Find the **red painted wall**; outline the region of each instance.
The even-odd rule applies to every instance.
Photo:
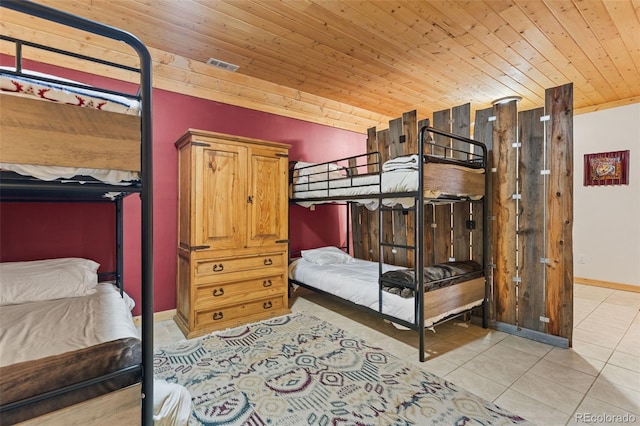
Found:
[[[177,152],[173,143],[189,128],[193,128],[269,140],[291,144],[290,160],[321,162],[361,153],[366,150],[366,135],[188,96],[155,89],[153,95],[154,257],[154,308],[156,312],[175,308],[175,286],[177,231]],[[53,242],[72,240],[82,242],[77,250],[91,257],[112,258],[113,246],[103,242],[104,252],[88,251],[90,245],[96,246],[94,232],[102,223],[95,214],[84,213],[89,205],[49,204],[38,207],[29,203],[3,203],[0,212],[1,241],[0,252],[1,259],[37,258],[39,252],[35,247],[42,242],[48,247]],[[345,208],[338,206],[319,206],[314,212],[298,206],[291,206],[290,231],[291,249],[296,250],[330,244],[337,245],[345,243]],[[124,245],[125,265],[124,277],[125,289],[138,303],[140,294],[140,204],[137,194],[124,199]],[[61,70],[39,64],[27,63],[26,68],[98,85],[106,79],[69,70]],[[128,84],[111,80],[114,90],[133,87]],[[38,227],[32,225],[33,215],[37,215]],[[55,233],[43,231],[50,226],[56,229]],[[12,65],[5,56],[2,60],[3,65]],[[74,220],[62,221],[61,217],[74,217]],[[138,314],[140,310],[138,305],[133,314]],[[108,209],[113,207],[97,206]]]

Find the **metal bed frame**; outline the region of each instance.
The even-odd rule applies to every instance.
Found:
[[[396,193],[381,193],[381,172],[380,153],[375,152],[333,161],[337,162],[362,157],[374,156],[374,161],[366,160],[367,165],[374,165],[380,174],[377,194],[330,197],[327,190],[327,197],[291,198],[290,203],[318,201],[322,202],[333,201],[347,205],[346,211],[347,223],[346,227],[347,239],[347,247],[341,247],[349,251],[350,243],[350,210],[349,205],[359,199],[378,198],[379,254],[379,301],[378,310],[355,304],[291,278],[290,282],[341,301],[362,310],[373,313],[391,321],[417,331],[419,335],[419,362],[425,362],[425,340],[424,333],[425,319],[424,315],[425,287],[424,274],[417,271],[424,271],[424,212],[425,204],[423,172],[425,161],[418,161],[418,189],[412,192]],[[410,323],[386,314],[382,312],[382,282],[389,282],[382,277],[382,268],[384,259],[382,247],[394,247],[413,251],[414,257],[415,286],[409,286],[415,290],[415,323]],[[448,146],[441,145],[429,140],[427,134],[432,133],[447,138],[463,142],[480,149],[480,154],[473,154],[471,160],[459,162],[454,159],[450,162],[468,165],[472,164],[485,170],[485,196],[477,202],[482,203],[483,217],[483,237],[482,268],[485,279],[485,293],[482,305],[482,328],[488,328],[488,305],[490,266],[487,259],[488,249],[488,207],[486,198],[489,193],[489,183],[487,167],[487,148],[483,143],[424,125],[419,131],[418,158],[425,159],[425,148],[444,150],[450,153],[457,151],[467,153]],[[400,245],[384,241],[382,211],[414,211],[415,245]],[[415,201],[414,206],[407,209],[399,207],[383,207],[382,199],[412,197]],[[450,316],[434,324],[434,326],[471,312],[467,310]],[[445,199],[450,202],[463,201],[472,201],[465,199]],[[322,166],[331,162],[316,164]],[[319,176],[327,172],[318,172]],[[349,169],[347,175],[352,176]],[[329,182],[325,183],[329,189]],[[289,251],[290,261],[292,253]]]
[[[98,183],[87,185],[53,181],[45,182],[32,179],[14,179],[7,175],[0,178],[0,198],[4,201],[73,201],[100,200],[106,202],[101,196],[105,191],[116,191],[123,194],[113,201],[116,205],[116,271],[105,273],[115,278],[121,291],[123,266],[122,245],[123,232],[122,219],[122,197],[132,193],[140,194],[142,207],[141,223],[142,329],[142,364],[101,377],[28,399],[1,406],[0,411],[11,409],[94,384],[117,375],[129,373],[139,369],[142,379],[142,425],[153,425],[153,211],[152,156],[152,61],[149,52],[142,42],[130,33],[49,7],[23,0],[2,0],[0,6],[125,43],[138,53],[140,68],[134,68],[92,57],[8,37],[3,35],[1,39],[15,43],[16,76],[22,73],[22,46],[28,46],[134,72],[139,74],[138,94],[133,95],[91,87],[92,90],[119,95],[138,100],[141,106],[141,161],[140,182],[130,186],[114,186]],[[46,82],[48,78],[29,76]]]

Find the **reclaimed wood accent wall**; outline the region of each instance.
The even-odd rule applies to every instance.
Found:
[[[452,259],[465,260],[472,258],[472,233],[476,233],[477,246],[475,257],[478,262],[482,263],[482,238],[477,236],[482,234],[481,227],[482,215],[477,213],[480,223],[474,230],[468,229],[467,223],[472,217],[472,203],[465,203],[455,206],[449,203],[435,205],[431,204],[427,205],[424,212],[424,265],[446,262]],[[402,117],[389,121],[389,128],[384,130],[368,129],[368,137],[367,148],[368,152],[380,151],[382,162],[399,156],[414,154],[418,151],[418,133],[420,128],[430,125],[431,121],[427,119],[418,120],[416,110],[403,113]],[[378,260],[378,212],[369,212],[363,207],[352,206],[352,220],[354,255],[359,258],[376,261]],[[382,211],[382,240],[400,245],[416,246],[414,212],[409,210]],[[438,123],[439,129],[470,137],[470,103],[455,108],[438,112],[434,116],[434,122]],[[383,252],[384,262],[402,266],[413,267],[415,260],[415,252],[411,249],[384,247]],[[451,157],[464,157],[470,153],[439,149],[437,153],[430,151],[426,153]],[[438,143],[443,143],[454,149],[461,148],[448,138],[435,135],[438,139]]]
[[[568,339],[570,346],[573,326],[573,272],[572,268],[573,180],[573,97],[572,84],[545,90],[545,108],[518,112],[516,101],[476,111],[473,138],[487,145],[488,195],[484,212],[482,203],[451,203],[427,205],[424,212],[424,266],[447,261],[472,259],[492,266],[488,272],[489,290],[489,318],[493,321]],[[415,110],[389,122],[389,130],[368,129],[368,152],[380,151],[383,162],[390,158],[417,153],[418,132],[421,127],[430,123],[429,119],[418,120]],[[353,210],[354,252],[356,257],[378,261],[378,213],[356,206]],[[411,246],[415,244],[413,212],[394,211],[383,213],[385,241]],[[451,109],[434,112],[433,127],[470,138],[470,104],[465,104]],[[412,267],[414,260],[413,250],[384,248],[384,262]],[[427,153],[462,158],[468,153],[455,151],[461,147],[449,138],[434,135],[438,143],[443,143],[453,149]],[[483,239],[486,213],[487,235]]]
[[[517,112],[516,102],[493,106],[492,140],[490,144],[480,136],[486,132],[486,110],[476,114],[476,138],[486,143],[491,153],[489,161],[491,201],[488,212],[491,230],[488,242],[491,248],[489,263],[493,265],[490,317],[497,322],[514,325],[518,328],[566,338],[570,347],[573,327],[573,264],[572,241],[573,207],[573,137],[572,84],[545,90],[545,108]]]

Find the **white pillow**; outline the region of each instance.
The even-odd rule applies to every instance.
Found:
[[[351,262],[353,259],[349,254],[336,247],[331,246],[329,247],[325,247],[314,249],[301,251],[302,258],[311,263],[320,265],[333,264],[339,264]]]
[[[8,262],[0,263],[0,305],[6,305],[87,295],[95,293],[98,280],[97,271],[100,265],[92,260],[77,258],[60,258],[46,260],[19,262]]]

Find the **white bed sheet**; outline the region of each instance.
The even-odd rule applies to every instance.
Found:
[[[86,296],[0,306],[0,366],[42,358],[80,349],[90,346],[127,337],[140,338],[139,333],[133,321],[131,311],[136,303],[125,293],[122,298],[119,291],[112,283],[98,283],[95,294]],[[168,426],[179,426],[187,424],[191,411],[191,396],[187,389],[177,384],[170,384],[161,380],[154,380],[154,421],[157,425]]]
[[[379,311],[378,290],[379,266],[377,262],[372,262],[354,258],[353,261],[341,264],[317,265],[300,258],[293,261],[289,267],[289,277],[304,284],[364,307]],[[382,313],[386,314],[411,323],[415,321],[415,303],[414,298],[403,298],[394,294],[382,292]],[[431,327],[436,323],[447,317],[481,305],[484,300],[480,299],[465,306],[458,307],[435,317],[425,319],[425,328]],[[390,270],[405,269],[402,267],[384,264],[382,269],[383,273]],[[428,298],[428,293],[424,296]]]
[[[292,262],[289,268],[289,276],[293,279],[351,302],[378,311],[378,289],[379,267],[377,262],[371,262],[353,258],[351,262],[339,264],[317,265],[300,258]],[[383,292],[383,300],[382,313],[413,323],[415,307],[413,298],[405,298],[389,293]],[[383,273],[389,270],[403,269],[403,267],[383,264]]]
[[[27,303],[23,304],[0,306],[0,366],[37,359],[79,349],[106,342],[128,337],[139,338],[139,333],[133,322],[131,312],[133,301],[127,296],[121,297],[118,289],[111,283],[99,283],[95,294],[86,296]]]

